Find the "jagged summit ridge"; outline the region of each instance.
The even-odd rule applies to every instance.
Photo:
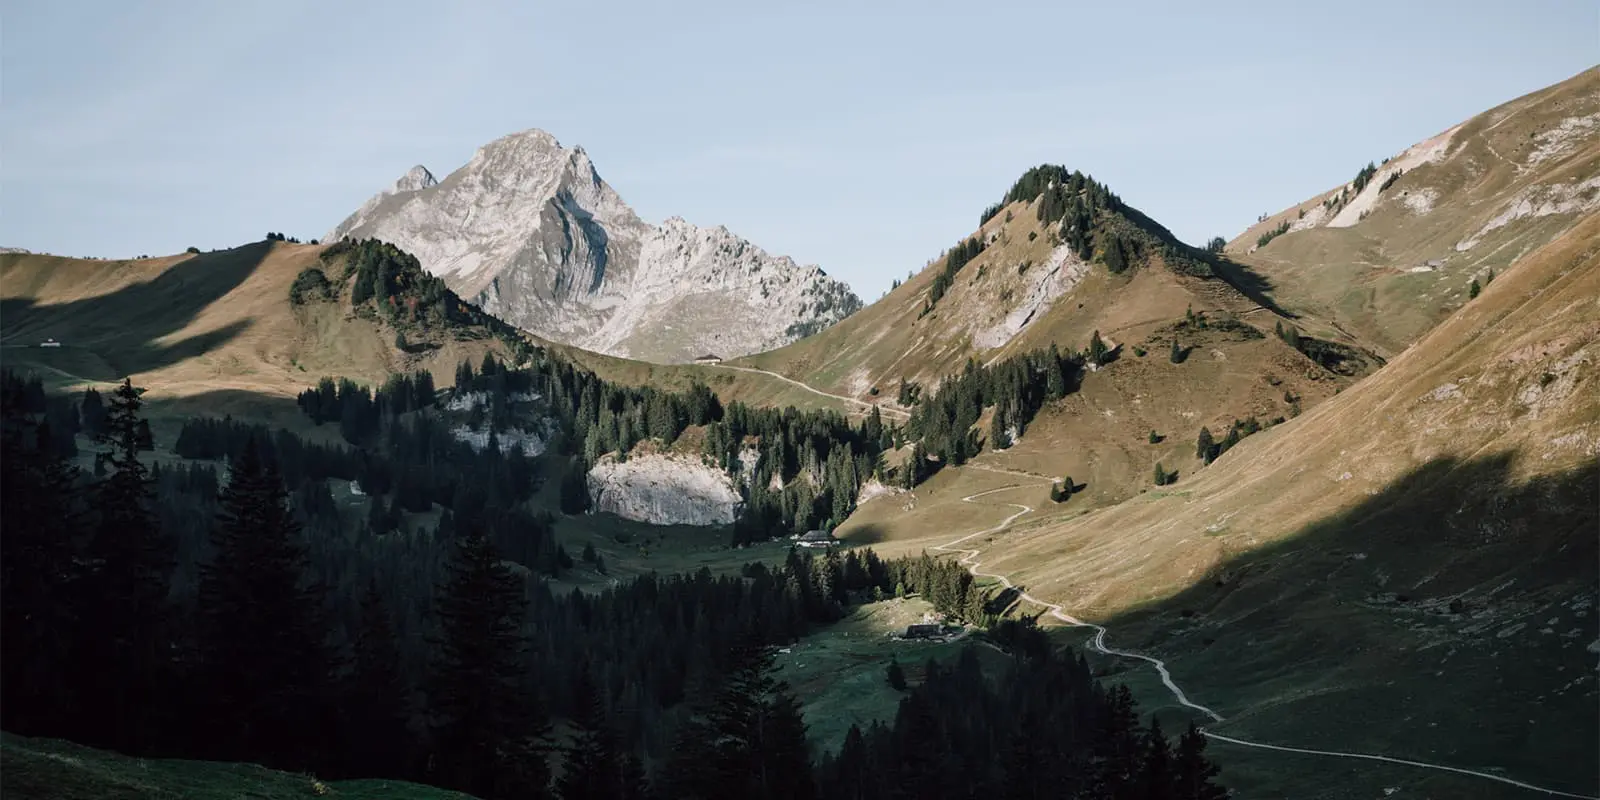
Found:
[[[728,358],[776,347],[831,325],[861,307],[860,300],[844,285],[813,265],[802,266],[785,256],[774,256],[720,226],[704,229],[674,215],[657,227],[641,220],[603,179],[582,147],[565,147],[547,131],[531,129],[497,139],[479,148],[468,163],[439,181],[422,165],[413,168],[329,233],[329,241],[346,236],[386,240],[416,255],[427,270],[445,279],[452,289],[515,325],[544,338],[610,354],[663,362],[687,361],[709,351]]]

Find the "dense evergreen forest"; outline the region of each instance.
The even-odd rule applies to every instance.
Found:
[[[340,426],[348,445],[319,445],[229,420],[192,421],[179,437],[187,463],[151,466],[141,390],[126,382],[109,396],[48,397],[38,382],[6,373],[0,379],[4,417],[3,504],[4,728],[20,734],[54,736],[140,755],[248,761],[324,775],[410,778],[490,797],[899,797],[916,785],[920,797],[964,797],[990,786],[1022,787],[1040,757],[1071,775],[1077,796],[1203,797],[1157,789],[1187,780],[1167,741],[1142,728],[1119,694],[1097,689],[1079,662],[1055,660],[1030,626],[1000,623],[994,640],[1013,649],[1016,663],[1006,674],[983,676],[965,659],[951,671],[936,666],[909,692],[895,723],[853,733],[837,756],[813,753],[795,700],[771,665],[769,649],[840,618],[848,604],[891,594],[920,593],[954,618],[992,624],[1007,599],[986,596],[958,564],[929,557],[884,561],[868,551],[791,556],[782,566],[749,565],[740,576],[647,575],[596,593],[554,591],[546,578],[576,566],[552,542],[549,513],[529,503],[538,471],[518,465],[518,450],[474,449],[439,432],[421,377],[397,378],[375,393],[335,383],[330,407],[322,386],[302,400],[317,417],[346,420],[345,401],[380,419],[375,428]],[[516,373],[492,362],[460,375],[466,386],[546,393],[599,428],[600,410],[656,409],[661,431],[709,417],[723,444],[783,427],[813,435],[773,435],[771,475],[830,460],[848,472],[888,436],[871,418],[856,428],[825,415],[716,408],[714,396],[610,390],[560,367]],[[392,517],[373,521],[334,500],[330,483],[356,479],[381,510],[427,497],[445,507],[432,529],[396,530]],[[96,440],[98,474],[87,474],[68,461],[77,448],[57,428],[88,431]],[[1024,724],[1103,733],[1030,744],[1009,734]],[[984,754],[1001,743],[1020,760],[996,764]],[[1203,768],[1198,735],[1179,740]],[[953,768],[960,780],[917,783]],[[573,733],[553,736],[556,720],[566,720]]]

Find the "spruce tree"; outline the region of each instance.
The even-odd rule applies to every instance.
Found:
[[[1156,486],[1161,486],[1165,485],[1171,480],[1163,465],[1158,462],[1155,466],[1153,472],[1153,480]]]
[[[1228,790],[1214,783],[1212,779],[1218,774],[1218,768],[1206,759],[1204,753],[1206,745],[1205,736],[1191,722],[1186,732],[1181,735],[1175,758],[1175,799],[1180,800],[1226,800],[1230,795]]]
[[[1183,361],[1184,352],[1176,338],[1174,338],[1169,356],[1171,363],[1177,364]]]
[[[521,627],[526,608],[523,583],[502,561],[494,546],[476,529],[456,538],[456,551],[435,602],[440,634],[428,686],[429,711],[435,758],[433,779],[439,784],[491,800],[548,796],[549,773],[545,756],[548,722],[522,686],[527,645]]]
[[[896,659],[892,659],[886,670],[886,675],[888,683],[895,691],[904,692],[907,688],[906,678],[903,669]]]
[[[1468,289],[1469,299],[1475,299],[1480,294],[1481,288],[1475,277],[1470,283]]]
[[[307,581],[309,562],[298,522],[288,506],[286,490],[275,466],[262,460],[258,443],[252,434],[232,466],[230,478],[219,497],[220,509],[210,537],[215,551],[211,562],[200,567],[196,628],[202,685],[207,693],[207,745],[213,758],[245,760],[282,768],[307,769],[323,763],[332,715],[332,657],[326,645],[328,624],[323,611],[323,589]]]
[[[175,560],[175,544],[161,528],[155,512],[153,481],[138,457],[142,443],[141,390],[126,380],[111,396],[101,437],[96,440],[106,448],[99,457],[110,473],[95,487],[93,502],[98,517],[87,550],[88,571],[78,596],[82,629],[96,633],[82,638],[83,648],[73,660],[80,673],[81,704],[86,742],[134,752],[157,743],[163,710],[162,693],[170,688],[172,625],[168,596],[171,570]]]
[[[989,440],[991,450],[1003,450],[1010,447],[1012,443],[1009,431],[1009,415],[1005,412],[1005,405],[996,405],[991,421]]]
[[[79,471],[49,446],[51,436],[47,422],[36,422],[26,413],[17,383],[7,380],[0,404],[0,527],[0,622],[6,642],[0,650],[0,728],[22,735],[65,735],[73,716],[69,681],[62,667],[71,663],[75,637],[96,634],[75,621],[72,584],[77,572],[72,545],[83,529],[83,517],[75,486]]]
[[[1047,396],[1052,399],[1058,399],[1066,394],[1066,377],[1059,351],[1056,344],[1052,342],[1048,351],[1045,366],[1046,388]]]
[[[411,736],[408,730],[411,713],[409,688],[400,672],[400,650],[391,618],[374,581],[370,581],[360,601],[360,625],[355,639],[353,665],[345,679],[339,701],[346,714],[344,751],[345,773],[356,777],[402,777],[411,752]]]
[[[1215,457],[1216,446],[1211,433],[1208,428],[1203,426],[1198,435],[1196,446],[1196,457],[1208,465]]]
[[[556,782],[556,794],[563,800],[620,800],[643,797],[644,789],[641,778],[626,760],[616,735],[607,722],[603,699],[590,676],[590,667],[584,665],[579,668],[577,684],[572,693],[577,712],[575,719],[576,729],[571,744],[564,749],[564,765],[561,778]]]
[[[1092,362],[1097,365],[1103,365],[1108,349],[1097,330],[1092,332],[1089,348],[1089,355]]]
[[[771,651],[749,641],[734,648],[732,668],[719,693],[684,724],[663,770],[664,796],[713,800],[809,800],[816,796],[803,723],[798,704],[786,685],[772,678]]]
[[[1145,738],[1140,797],[1146,800],[1175,800],[1175,792],[1173,782],[1173,759],[1170,745],[1162,731],[1158,720],[1152,717]]]

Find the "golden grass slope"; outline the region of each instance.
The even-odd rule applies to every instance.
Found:
[[[1328,319],[1387,357],[1404,349],[1468,299],[1468,283],[1501,272],[1600,208],[1600,68],[1591,68],[1561,83],[1498,106],[1418,144],[1379,166],[1369,185],[1359,194],[1347,183],[1281,211],[1246,229],[1228,245],[1228,251],[1271,280],[1277,300],[1292,310]],[[1257,249],[1258,238],[1286,222],[1291,230]],[[1349,201],[1339,212],[1325,206],[1343,194]],[[1404,170],[1386,189],[1383,185],[1397,169]],[[1364,164],[1350,164],[1352,179]]]
[[[1571,791],[1595,792],[1594,752],[1600,746],[1591,647],[1600,637],[1593,606],[1600,566],[1600,220],[1594,216],[1518,263],[1471,302],[1378,372],[1282,426],[1246,439],[1213,465],[1117,504],[1098,508],[1049,504],[1043,483],[973,467],[938,476],[915,495],[869,502],[840,532],[888,552],[915,551],[1000,521],[1019,503],[1038,509],[1004,532],[974,541],[985,571],[1007,574],[1035,595],[1111,627],[1113,645],[1158,653],[1192,697],[1229,717],[1218,732],[1295,746],[1372,752],[1468,767],[1488,766]],[[1242,779],[1263,796],[1342,797],[1359,785],[1327,778],[1350,775],[1348,764],[1262,765]],[[1434,796],[1497,796],[1492,791],[1415,771],[1387,779]],[[1020,487],[965,504],[961,497],[1007,484]],[[1145,702],[1171,702],[1157,686]]]
[[[1272,330],[1272,314],[1221,279],[1192,278],[1166,269],[1157,255],[1149,265],[1116,276],[1098,264],[1083,264],[1063,251],[1036,218],[1036,201],[1011,203],[974,234],[991,244],[961,270],[932,313],[921,315],[930,284],[942,269],[943,258],[936,260],[880,300],[821,333],[773,351],[737,359],[734,363],[769,369],[824,389],[864,399],[893,400],[900,379],[915,380],[931,390],[941,378],[959,371],[969,357],[988,362],[1056,343],[1063,348],[1083,349],[1096,329],[1112,343],[1138,344],[1184,317],[1187,310],[1240,315]],[[1027,322],[1009,336],[1002,331],[1008,320]]]
[[[487,349],[505,350],[490,337],[469,342],[442,337],[436,349],[412,355],[395,348],[395,332],[382,323],[353,314],[342,304],[324,302],[295,307],[288,300],[290,285],[302,269],[319,264],[320,246],[262,242],[211,253],[125,261],[84,260],[42,255],[0,254],[0,357],[6,365],[39,373],[51,385],[70,387],[115,381],[129,375],[166,409],[252,414],[279,407],[326,374],[377,384],[392,372],[428,369],[447,386],[460,359],[479,360]],[[37,347],[47,337],[61,342],[60,348]]]

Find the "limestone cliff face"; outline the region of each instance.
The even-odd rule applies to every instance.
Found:
[[[636,455],[619,464],[612,455],[603,457],[589,470],[588,480],[592,506],[596,512],[615,514],[626,519],[660,525],[728,525],[734,522],[742,505],[742,499],[726,473],[695,458],[660,454]]]
[[[773,256],[721,227],[701,228],[675,217],[656,227],[641,220],[601,178],[582,147],[565,148],[548,132],[532,130],[501,138],[481,148],[467,164],[440,181],[420,165],[373,198],[327,235],[329,241],[346,236],[386,240],[417,256],[425,268],[488,311],[542,338],[610,354],[661,362],[684,362],[706,353],[729,357],[770,349],[822,329],[860,308],[860,299],[817,267]]]

